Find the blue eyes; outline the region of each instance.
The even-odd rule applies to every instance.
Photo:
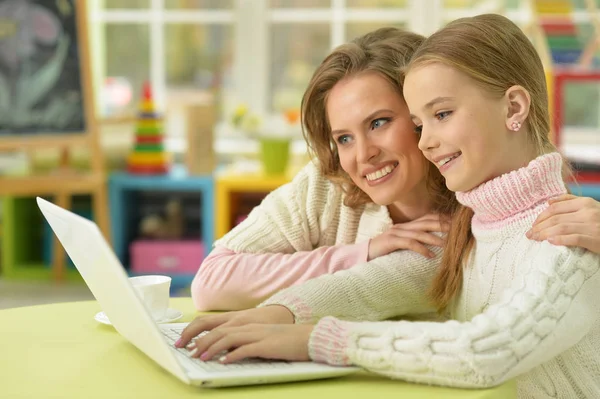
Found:
[[[448,118],[453,112],[454,111],[441,111],[437,113],[436,112],[435,117],[438,121],[442,121]],[[416,134],[421,135],[422,133],[422,125],[419,125],[415,126],[414,131]]]
[[[384,125],[390,121],[390,118],[380,118],[378,119],[374,119],[376,120],[372,121],[370,126],[372,130],[375,129],[376,129]]]
[[[340,135],[336,140],[338,144],[343,145],[348,143],[350,139],[350,136],[348,135]]]
[[[442,111],[437,113],[436,113],[435,117],[440,121],[446,118],[452,114],[452,111]]]
[[[369,128],[371,130],[379,129],[380,128],[392,120],[388,117],[385,118],[379,118],[374,120],[370,123]],[[343,134],[339,136],[334,140],[340,145],[345,145],[349,143],[352,139],[352,136],[348,134]]]

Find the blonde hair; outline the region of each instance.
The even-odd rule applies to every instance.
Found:
[[[401,69],[405,67],[424,38],[419,35],[395,28],[381,28],[340,46],[327,56],[314,73],[304,94],[301,105],[301,118],[304,137],[308,145],[309,151],[318,161],[321,173],[328,179],[341,187],[345,194],[344,204],[353,207],[372,201],[360,188],[355,185],[341,167],[336,146],[331,134],[331,129],[326,110],[326,104],[329,93],[336,84],[345,78],[367,72],[374,72],[385,78],[403,99]],[[455,204],[454,196],[446,187],[444,181],[437,168],[428,165],[426,176],[429,192],[432,197],[433,210],[444,213],[450,213],[447,209]]]
[[[499,97],[503,96],[511,86],[520,85],[529,92],[531,99],[529,114],[524,124],[532,144],[538,155],[556,151],[549,137],[550,127],[546,81],[541,61],[534,47],[519,27],[505,17],[495,14],[487,14],[455,20],[426,39],[414,55],[406,70],[434,63],[445,64],[464,73],[484,90]],[[431,295],[439,310],[445,309],[461,289],[463,268],[474,242],[470,226],[473,214],[472,210],[463,206],[458,206],[453,214],[451,228],[447,238],[441,266],[431,288]]]

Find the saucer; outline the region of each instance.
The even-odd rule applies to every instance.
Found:
[[[164,317],[155,322],[160,324],[164,323],[168,323],[173,322],[179,319],[183,316],[183,313],[177,309],[169,308],[166,313]],[[103,311],[101,311],[94,316],[94,318],[97,322],[108,325],[112,325],[110,321]]]

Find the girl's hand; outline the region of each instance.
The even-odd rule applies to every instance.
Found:
[[[214,330],[196,339],[188,348],[191,352],[191,356],[207,361],[219,356],[220,363],[233,363],[248,358],[260,358],[293,361],[310,361],[308,350],[309,339],[313,329],[313,325],[297,324],[289,325],[249,324],[238,327],[225,327]],[[229,352],[222,356],[225,351]]]
[[[568,195],[564,195],[549,201],[550,206],[538,216],[531,230],[526,234],[529,239],[541,241],[546,240],[556,245],[572,246],[581,247],[596,253],[600,254],[600,203],[591,198]]]
[[[442,219],[439,214],[428,214],[420,218],[406,223],[393,225],[389,230],[370,240],[368,258],[369,261],[378,257],[388,254],[397,250],[406,249],[419,253],[426,257],[431,258],[435,256],[433,252],[426,248],[425,245],[443,246],[444,240],[430,232],[445,232],[449,231],[450,223],[446,220]]]
[[[186,346],[191,339],[203,332],[218,329],[257,323],[266,324],[294,324],[294,316],[290,310],[283,306],[277,305],[272,305],[263,307],[214,315],[200,316],[193,320],[183,331],[180,339],[176,342],[175,346],[180,348]]]

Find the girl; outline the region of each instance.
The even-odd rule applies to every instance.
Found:
[[[443,242],[441,236],[430,233],[447,231],[447,224],[440,221],[439,214],[448,214],[456,204],[453,194],[446,188],[436,167],[431,167],[418,149],[413,124],[402,96],[398,68],[403,67],[423,40],[422,36],[393,28],[382,28],[334,50],[315,72],[303,99],[302,114],[306,140],[319,165],[309,164],[288,184],[273,192],[238,226],[216,243],[215,249],[201,265],[192,284],[192,299],[199,310],[247,309],[255,306],[279,290],[321,275],[347,269],[359,263],[376,260],[370,267],[370,274],[379,268],[388,268],[415,259],[418,279],[408,274],[395,276],[393,280],[399,288],[429,282],[435,274]],[[421,289],[421,299],[414,298],[415,310],[434,310]],[[336,84],[348,76],[357,76],[346,85]],[[415,253],[400,252],[383,256],[400,249],[409,249]],[[331,130],[338,132],[332,137]]]
[[[600,286],[600,256],[591,252],[527,239],[526,234],[531,224],[548,205],[548,200],[566,194],[563,162],[548,140],[549,123],[545,77],[536,50],[515,24],[500,15],[484,15],[455,21],[431,36],[416,52],[406,73],[404,93],[420,136],[419,148],[439,169],[463,206],[454,214],[444,258],[431,292],[440,311],[445,309],[454,320],[446,322],[352,322],[324,316],[316,325],[251,325],[218,328],[193,342],[194,355],[206,360],[223,350],[234,349],[220,360],[227,363],[251,356],[295,360],[311,360],[338,365],[358,364],[374,372],[411,381],[461,387],[490,387],[516,377],[519,398],[600,398],[600,308],[596,294]],[[266,302],[261,310],[272,308],[301,323],[312,311],[302,300],[309,296],[306,288],[339,272],[281,292]],[[330,285],[330,298],[336,297],[338,286]],[[198,326],[192,324],[189,333]]]

